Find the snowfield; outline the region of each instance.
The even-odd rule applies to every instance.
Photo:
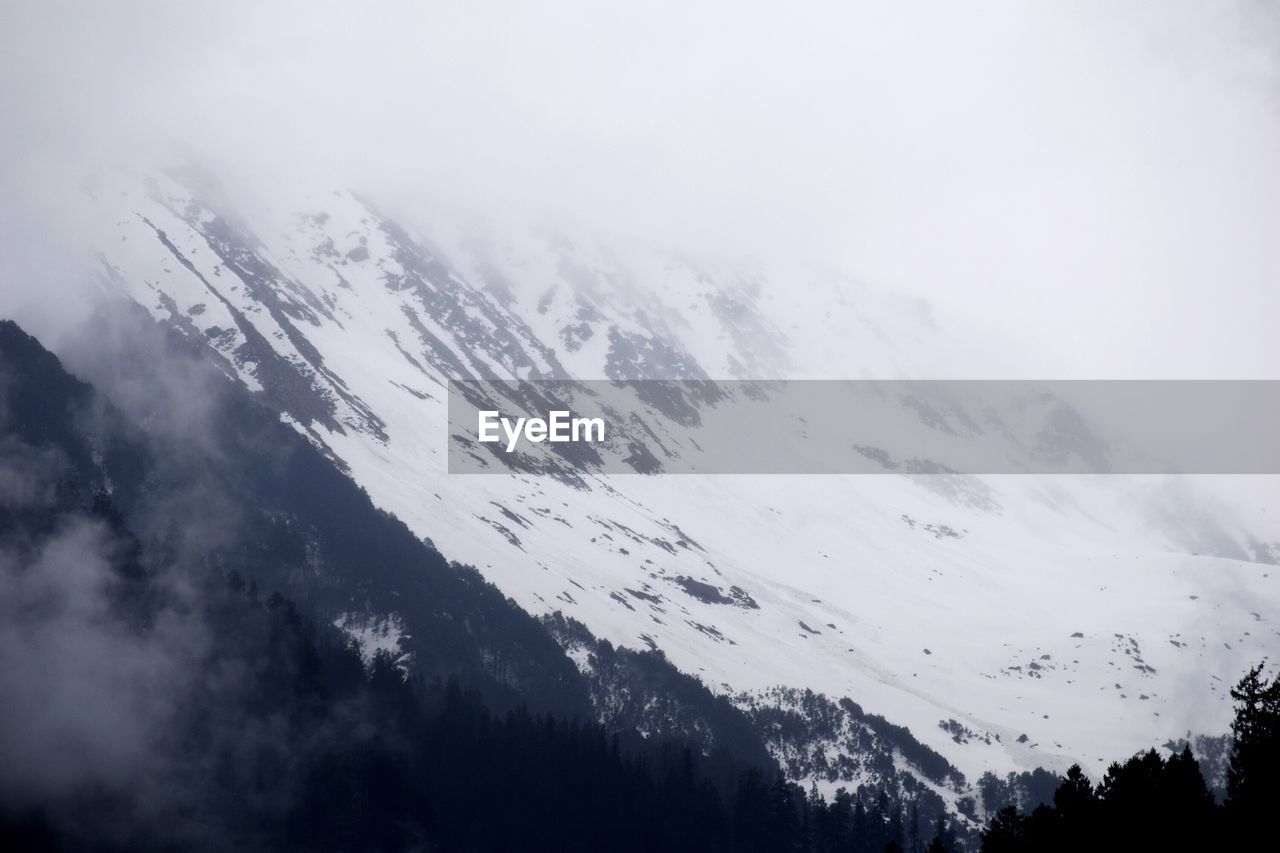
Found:
[[[225,368],[329,453],[372,498],[455,561],[470,563],[532,613],[564,612],[617,646],[658,649],[723,695],[761,695],[780,684],[846,698],[903,726],[974,781],[982,773],[1081,764],[1092,773],[1138,749],[1193,733],[1223,733],[1230,719],[1229,687],[1246,667],[1280,650],[1280,535],[1275,478],[1065,477],[605,475],[593,466],[481,476],[448,475],[447,380],[465,377],[591,379],[939,378],[954,375],[958,332],[938,328],[926,305],[824,272],[707,265],[639,243],[616,246],[518,227],[477,235],[437,222],[408,230],[351,192],[321,193],[274,208],[232,211],[173,179],[114,175],[93,190],[104,284],[209,348]],[[396,648],[394,614],[347,614],[342,621],[370,648]],[[641,405],[659,437],[665,413]],[[795,292],[827,294],[801,304]]]

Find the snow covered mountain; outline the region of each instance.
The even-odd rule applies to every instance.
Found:
[[[1275,614],[1280,613],[1280,529],[1248,489],[1272,485],[1206,478],[1121,477],[753,476],[608,476],[589,460],[492,476],[448,475],[447,381],[452,378],[615,379],[935,378],[950,374],[949,353],[964,342],[936,325],[927,305],[827,273],[715,264],[645,245],[512,227],[462,228],[452,221],[400,223],[358,194],[338,190],[245,209],[200,180],[115,174],[90,188],[104,291],[129,298],[191,339],[322,449],[385,509],[454,560],[470,563],[532,614],[563,614],[618,647],[661,649],[675,665],[746,708],[792,773],[834,787],[907,771],[953,799],[981,774],[1100,763],[1187,733],[1219,733],[1229,720],[1228,682],[1251,663],[1280,649]],[[603,652],[563,623],[557,635],[580,669],[604,673]],[[387,642],[398,621],[391,613],[348,614],[344,624],[372,642]],[[638,400],[650,436],[633,435],[660,462],[669,410]],[[884,721],[909,728],[924,750],[898,747]]]

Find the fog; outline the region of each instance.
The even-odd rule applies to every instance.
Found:
[[[167,615],[149,637],[128,630],[113,617],[108,589],[119,582],[107,560],[112,544],[98,527],[78,520],[45,544],[31,565],[21,566],[7,553],[0,553],[0,730],[0,751],[7,757],[0,772],[0,793],[7,802],[34,800],[65,794],[86,782],[118,788],[137,783],[158,755],[161,729],[170,723],[186,683],[181,666],[191,656],[198,632]]]
[[[829,265],[873,284],[915,292],[933,301],[941,318],[1008,341],[1011,365],[1033,349],[1063,376],[1276,377],[1280,356],[1274,321],[1280,302],[1280,11],[1262,2],[746,4],[606,4],[559,0],[555,3],[249,4],[8,4],[0,16],[0,104],[7,131],[0,144],[3,314],[24,313],[49,324],[70,310],[82,277],[70,262],[76,230],[71,198],[81,177],[103,167],[200,162],[242,191],[281,196],[301,182],[351,186],[423,212],[451,209],[542,217],[578,228],[634,235],[703,253]]]
[[[164,334],[141,309],[117,307],[112,316],[94,316],[101,339],[69,347],[64,359],[116,403],[68,392],[47,370],[7,344],[0,356],[0,757],[0,827],[8,840],[28,818],[57,832],[72,849],[250,849],[254,816],[295,806],[298,794],[287,777],[261,787],[262,761],[286,755],[302,760],[331,734],[314,720],[297,728],[314,741],[292,740],[295,730],[275,714],[254,715],[267,685],[283,680],[270,638],[253,632],[262,605],[233,586],[219,559],[240,542],[249,505],[236,502],[209,472],[224,466],[225,446],[216,435],[214,411],[229,406],[230,382],[194,356],[167,346]],[[47,387],[52,403],[47,409],[28,401]],[[92,471],[75,460],[92,447]],[[348,707],[337,699],[329,709],[339,718]],[[110,502],[100,504],[98,488],[111,489]],[[10,411],[8,393],[27,404]]]

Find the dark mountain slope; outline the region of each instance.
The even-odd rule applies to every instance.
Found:
[[[5,417],[0,432],[27,449],[5,454],[15,471],[37,458],[49,460],[44,477],[77,482],[80,493],[108,490],[114,510],[148,546],[202,578],[237,572],[264,591],[277,591],[296,601],[308,616],[329,623],[347,612],[394,618],[403,632],[399,644],[415,675],[428,679],[454,676],[498,710],[526,704],[531,710],[605,721],[611,731],[691,738],[702,753],[723,752],[730,767],[741,761],[769,768],[776,766],[742,714],[727,701],[699,688],[662,658],[611,679],[615,695],[654,695],[666,712],[641,720],[602,716],[611,699],[581,676],[548,628],[524,612],[471,569],[451,564],[394,518],[374,507],[362,490],[316,448],[208,362],[203,349],[160,327],[135,306],[101,314],[83,348],[69,348],[77,369],[111,392],[112,401],[66,372],[57,358],[12,323],[0,323],[0,359]],[[39,510],[23,524],[40,523]]]
[[[170,337],[139,325],[131,330],[136,346],[102,366],[131,387],[138,428],[119,410],[63,370],[58,360],[11,322],[0,323],[0,368],[4,375],[6,433],[32,448],[24,457],[43,456],[59,467],[59,476],[110,491],[115,508],[144,539],[157,539],[214,569],[235,568],[262,588],[281,591],[324,620],[349,610],[398,615],[406,627],[405,643],[423,677],[457,675],[502,708],[526,701],[531,707],[584,716],[590,713],[589,697],[574,667],[543,628],[472,570],[450,564],[397,520],[373,507],[364,493],[307,442]],[[185,406],[198,397],[195,419]],[[180,397],[170,391],[177,383],[184,389]]]
[[[135,537],[105,491],[92,492],[88,481],[64,475],[61,488],[34,497],[46,521],[38,530],[21,524],[10,494],[3,503],[5,526],[0,536],[0,657],[0,848],[7,851],[344,850],[729,850],[730,827],[724,795],[710,782],[696,753],[675,743],[609,738],[603,728],[519,709],[498,716],[457,683],[406,678],[388,655],[379,652],[368,667],[337,629],[313,624],[280,594],[263,595],[236,572],[195,582],[163,542],[150,547]]]

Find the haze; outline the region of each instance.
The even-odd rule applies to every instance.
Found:
[[[942,319],[1007,342],[1010,372],[1033,354],[1060,376],[1280,377],[1275,319],[1280,313],[1280,12],[1261,2],[1037,3],[606,4],[559,0],[553,3],[183,4],[8,3],[0,14],[0,75],[3,284],[1,313],[35,312],[46,322],[59,313],[50,293],[71,297],[84,275],[69,261],[76,228],[71,197],[83,176],[106,166],[152,167],[198,161],[246,194],[283,195],[299,183],[354,186],[410,210],[463,209],[481,214],[535,216],[581,228],[635,235],[691,251],[833,266],[874,284],[919,293],[934,302]]]

